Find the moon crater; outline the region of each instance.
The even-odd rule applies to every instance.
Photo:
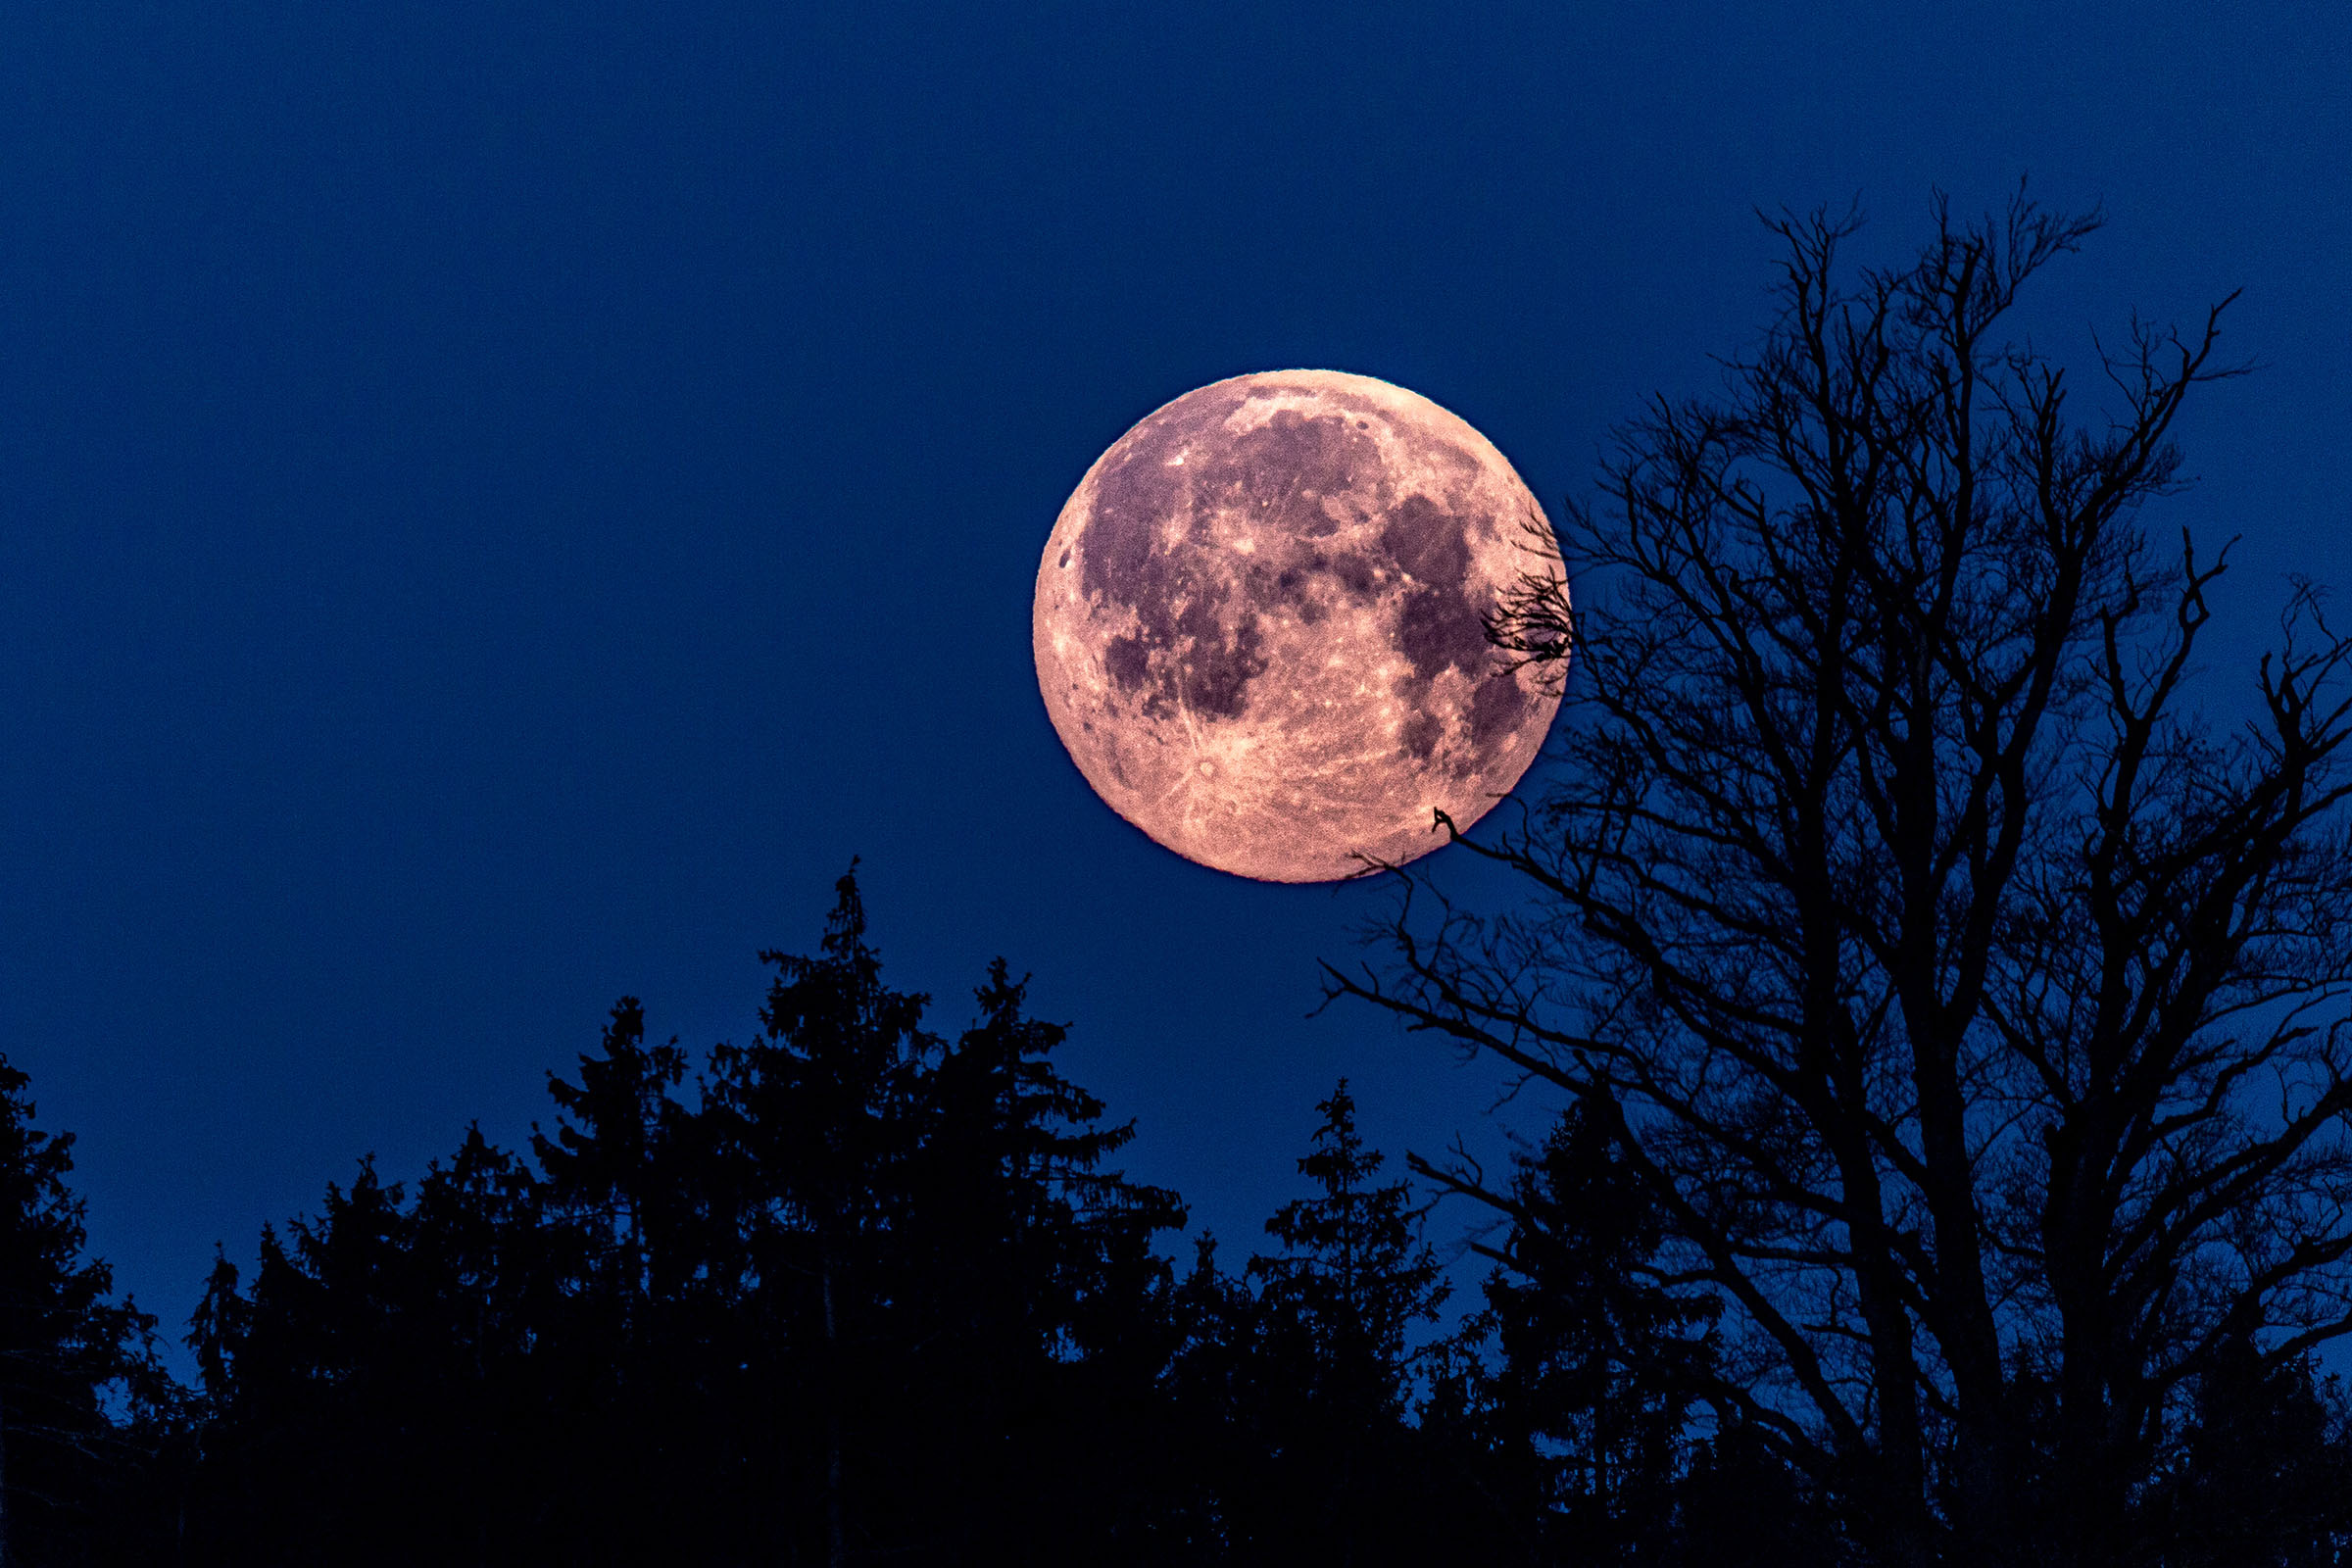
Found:
[[[1524,572],[1559,573],[1559,558],[1538,503],[1500,454],[1464,421],[1418,395],[1368,377],[1323,370],[1241,375],[1186,394],[1140,421],[1093,466],[1063,508],[1042,556],[1035,598],[1032,641],[1042,692],[1055,729],[1089,782],[1118,811],[1159,843],[1202,864],[1284,883],[1335,879],[1358,872],[1362,857],[1397,864],[1435,848],[1433,808],[1466,827],[1515,784],[1540,748],[1558,702],[1529,670],[1507,671],[1485,637],[1485,617]]]

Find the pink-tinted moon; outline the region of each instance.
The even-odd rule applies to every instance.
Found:
[[[1366,858],[1398,864],[1440,847],[1433,808],[1465,828],[1514,786],[1539,751],[1558,704],[1530,669],[1510,673],[1486,639],[1484,617],[1526,572],[1561,575],[1557,551],[1538,502],[1501,455],[1468,423],[1417,394],[1367,376],[1306,369],[1237,376],[1182,395],[1140,421],[1095,463],[1061,511],[1040,563],[1032,646],[1051,720],[1087,780],[1113,808],[1163,846],[1211,867],[1273,882],[1310,882],[1358,874]]]

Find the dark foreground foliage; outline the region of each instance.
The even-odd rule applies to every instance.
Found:
[[[252,1278],[220,1259],[190,1326],[202,1386],[178,1392],[158,1371],[147,1318],[109,1301],[65,1184],[67,1140],[34,1131],[21,1074],[0,1074],[0,1238],[11,1265],[1,1378],[10,1562],[23,1564],[1331,1563],[1765,1565],[1861,1561],[1821,1491],[1759,1431],[1707,1417],[1704,1394],[1726,1371],[1716,1310],[1656,1285],[1665,1223],[1590,1107],[1576,1106],[1495,1194],[1503,1222],[1475,1245],[1494,1265],[1477,1307],[1437,1338],[1448,1290],[1407,1188],[1361,1140],[1346,1081],[1323,1102],[1298,1168],[1306,1193],[1268,1219],[1269,1250],[1228,1269],[1204,1233],[1180,1270],[1152,1244],[1183,1221],[1178,1198],[1106,1168],[1131,1132],[1053,1064],[1064,1031],[1026,1014],[1022,985],[997,962],[954,1040],[928,1032],[926,999],[887,987],[848,876],[815,957],[768,955],[777,969],[757,1040],[690,1059],[676,1044],[648,1044],[641,1005],[625,998],[572,1078],[550,1077],[554,1118],[523,1155],[473,1133],[414,1183],[389,1183],[367,1161],[311,1215],[265,1232]],[[2204,1378],[2178,1463],[2151,1485],[2176,1545],[2155,1562],[2317,1568],[2352,1561],[2352,1426],[2336,1386],[2244,1350]]]

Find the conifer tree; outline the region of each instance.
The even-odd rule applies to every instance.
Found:
[[[562,1417],[534,1359],[560,1289],[543,1250],[535,1180],[526,1166],[472,1129],[448,1162],[433,1161],[413,1191],[382,1180],[368,1159],[348,1187],[330,1184],[319,1214],[265,1230],[250,1292],[225,1258],[217,1262],[188,1337],[207,1386],[198,1533],[213,1560],[245,1564],[337,1560],[347,1563],[504,1560],[532,1546],[554,1473],[552,1432]]]
[[[109,1390],[144,1394],[161,1380],[146,1343],[152,1320],[127,1303],[112,1302],[109,1267],[86,1255],[82,1201],[68,1187],[74,1137],[37,1128],[27,1075],[0,1056],[0,1568],[73,1562],[93,1502],[113,1468],[128,1457],[104,1406]]]
[[[1446,1191],[1470,1197],[1508,1223],[1501,1245],[1477,1245],[1497,1266],[1485,1287],[1489,1309],[1480,1322],[1498,1339],[1500,1357],[1488,1397],[1503,1443],[1544,1471],[1540,1501],[1553,1516],[1550,1534],[1580,1560],[1602,1563],[1654,1561],[1673,1524],[1676,1477],[1683,1467],[1693,1406],[1712,1382],[1698,1375],[1711,1366],[1714,1302],[1664,1291],[1657,1281],[1664,1227],[1654,1200],[1611,1145],[1608,1118],[1582,1102],[1572,1103],[1540,1151],[1517,1159],[1507,1188],[1491,1189],[1465,1161],[1440,1166],[1415,1158],[1412,1166]]]
[[[642,1006],[623,998],[572,1081],[550,1076],[556,1125],[534,1136],[537,1170],[475,1134],[405,1190],[367,1162],[313,1214],[266,1231],[249,1289],[225,1257],[217,1263],[189,1338],[205,1381],[189,1561],[256,1567],[283,1562],[883,1560],[1037,1563],[1195,1561],[1182,1451],[1163,1376],[1178,1336],[1174,1274],[1151,1244],[1184,1214],[1176,1196],[1104,1167],[1133,1135],[1053,1061],[1066,1031],[1027,1014],[1025,988],[1000,959],[977,992],[978,1017],[950,1047],[923,1027],[925,998],[885,985],[853,875],[844,877],[817,956],[762,955],[776,969],[756,1040],[712,1049],[691,1104],[677,1096],[687,1064],[677,1046],[647,1047]]]
[[[1150,1250],[1152,1234],[1183,1222],[1177,1196],[1102,1169],[1103,1159],[1133,1139],[1133,1124],[1102,1126],[1102,1102],[1062,1077],[1050,1055],[1068,1036],[1065,1027],[1027,1016],[1025,987],[999,957],[975,995],[980,1016],[916,1081],[921,1139],[909,1166],[905,1234],[892,1255],[906,1275],[904,1339],[918,1348],[908,1365],[924,1411],[920,1465],[938,1480],[926,1501],[937,1512],[929,1550],[996,1560],[1009,1551],[1034,1563],[1099,1554],[1111,1533],[1148,1510],[1136,1443],[1171,1342],[1162,1328],[1170,1271]]]
[[[558,1393],[576,1436],[567,1469],[579,1492],[573,1510],[619,1560],[718,1551],[739,1522],[712,1504],[710,1478],[746,1469],[748,1433],[730,1413],[741,1405],[743,1367],[752,1358],[744,1320],[742,1243],[732,1189],[710,1141],[710,1119],[676,1097],[688,1060],[676,1042],[648,1045],[642,1004],[625,996],[612,1008],[597,1054],[578,1056],[577,1083],[548,1075],[558,1118],[552,1135],[535,1127],[531,1145],[540,1170],[551,1266],[564,1286],[542,1326],[538,1380]]]
[[[598,1056],[580,1055],[577,1086],[549,1072],[548,1091],[558,1109],[558,1125],[553,1139],[535,1128],[531,1143],[551,1209],[574,1222],[587,1253],[582,1266],[600,1285],[625,1327],[655,1289],[652,1234],[662,1231],[664,1218],[674,1219],[679,1198],[662,1184],[687,1112],[671,1093],[684,1079],[687,1057],[674,1039],[664,1045],[646,1046],[644,1008],[636,997],[622,997],[612,1009]]]
[[[1183,1206],[1175,1195],[1101,1169],[1103,1159],[1133,1140],[1133,1122],[1102,1127],[1103,1102],[1062,1076],[1049,1055],[1067,1039],[1067,1028],[1025,1015],[1026,981],[1014,982],[1001,956],[975,995],[982,1015],[924,1077],[925,1149],[919,1173],[926,1231],[963,1254],[966,1310],[996,1312],[1035,1348],[1064,1338],[1076,1348],[1090,1340],[1102,1313],[1115,1321],[1130,1303],[1122,1296],[1159,1271],[1142,1267],[1152,1233],[1182,1223]]]
[[[743,1263],[757,1308],[768,1319],[777,1345],[808,1347],[797,1362],[819,1423],[826,1561],[839,1568],[851,1552],[851,1488],[874,1493],[876,1518],[888,1473],[877,1463],[853,1478],[853,1425],[873,1426],[885,1362],[875,1354],[885,1298],[881,1258],[886,1237],[904,1212],[906,1172],[916,1134],[916,1072],[939,1044],[921,1025],[928,997],[884,986],[879,956],[865,941],[866,919],[854,866],[840,879],[818,956],[765,951],[760,957],[778,970],[760,1015],[762,1033],[746,1047],[721,1046],[711,1053],[711,1101],[720,1122],[716,1133],[735,1169]]]
[[[1249,1272],[1260,1279],[1267,1307],[1304,1335],[1312,1348],[1318,1395],[1336,1407],[1369,1420],[1400,1414],[1407,1396],[1410,1368],[1405,1343],[1411,1324],[1434,1320],[1448,1292],[1434,1250],[1420,1240],[1420,1211],[1411,1205],[1407,1182],[1375,1183],[1386,1156],[1365,1147],[1355,1125],[1355,1102],[1344,1077],[1317,1109],[1324,1117],[1298,1167],[1321,1192],[1287,1203],[1266,1223],[1266,1232],[1284,1245],[1282,1253],[1253,1257]]]
[[[2337,1378],[2319,1378],[2307,1358],[2276,1363],[2243,1339],[2224,1344],[2198,1381],[2190,1423],[2175,1462],[2158,1486],[2146,1559],[2165,1568],[2333,1568],[2352,1560],[2352,1408]]]
[[[1323,1118],[1298,1167],[1320,1191],[1284,1205],[1265,1225],[1284,1250],[1252,1258],[1248,1272],[1259,1282],[1258,1350],[1288,1375],[1274,1393],[1270,1420],[1295,1497],[1321,1499],[1316,1521],[1332,1559],[1345,1565],[1361,1560],[1372,1545],[1366,1522],[1398,1501],[1396,1472],[1414,1364],[1406,1341],[1415,1323],[1435,1322],[1448,1290],[1435,1252],[1420,1237],[1421,1211],[1412,1206],[1406,1182],[1377,1183],[1384,1156],[1366,1148],[1355,1126],[1355,1103],[1344,1077],[1317,1108]]]
[[[1174,1348],[1162,1382],[1174,1426],[1166,1528],[1191,1562],[1242,1561],[1257,1521],[1251,1507],[1265,1481],[1264,1468],[1272,1447],[1262,1431],[1264,1366],[1256,1353],[1257,1304],[1245,1280],[1217,1264],[1217,1238],[1205,1229],[1195,1239],[1193,1262],[1171,1298]]]

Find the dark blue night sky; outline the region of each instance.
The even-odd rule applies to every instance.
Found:
[[[370,1150],[397,1176],[453,1148],[468,1119],[516,1141],[621,993],[696,1050],[750,1029],[765,947],[812,948],[835,875],[858,854],[891,979],[931,991],[956,1028],[992,954],[1034,972],[1039,1011],[1076,1023],[1067,1070],[1141,1124],[1129,1169],[1174,1186],[1240,1251],[1285,1196],[1319,1095],[1348,1073],[1380,1148],[1435,1152],[1460,1127],[1484,1148],[1494,1076],[1357,1011],[1304,1017],[1378,891],[1253,885],[1182,862],[1110,815],[1060,751],[1036,694],[1026,624],[1039,549],[1066,493],[1102,449],[1157,403],[1233,372],[1303,365],[1374,373],[1431,396],[1484,430],[1551,509],[1586,487],[1606,429],[1655,392],[1696,389],[1763,318],[1771,251],[1753,210],[1862,200],[1880,255],[1918,238],[1936,185],[1969,212],[2016,185],[2113,220],[2034,308],[2057,346],[2246,288],[2226,343],[2265,368],[2205,395],[2182,431],[2197,487],[2149,523],[2242,536],[2214,670],[2235,682],[2292,570],[2352,588],[2352,22],[2339,6],[1740,5],[619,6],[605,4],[81,4],[10,9],[0,68],[0,1049],[31,1073],[45,1124],[74,1129],[94,1247],[175,1336],[219,1239],[235,1258]]]

